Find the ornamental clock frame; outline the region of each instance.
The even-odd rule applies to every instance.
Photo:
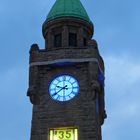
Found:
[[[45,39],[45,49],[39,49],[39,45],[35,44],[32,45],[30,51],[29,83],[29,87],[27,93],[33,106],[32,124],[30,140],[98,140],[102,140],[101,131],[101,125],[103,124],[106,117],[105,109],[104,96],[104,63],[102,57],[100,56],[97,43],[92,37],[94,30],[92,22],[87,18],[83,18],[82,14],[80,18],[77,11],[78,16],[76,17],[76,13],[69,15],[57,17],[52,13],[53,18],[51,18],[51,14],[49,14],[49,18],[44,22],[43,27],[43,35]],[[75,1],[81,10],[86,15],[81,4],[79,0],[75,0]],[[51,12],[60,4],[60,0],[57,0],[51,11]],[[65,7],[70,4],[72,4],[72,0],[67,1],[65,0]],[[72,11],[74,13],[76,9]],[[67,12],[67,9],[64,10]],[[57,14],[59,15],[59,11]]]

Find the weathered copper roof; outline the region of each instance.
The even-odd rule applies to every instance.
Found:
[[[81,0],[56,0],[56,1],[49,13],[47,17],[46,21],[49,21],[57,18],[66,17],[74,17],[82,19],[90,22],[89,16],[88,15],[85,9],[80,1]]]

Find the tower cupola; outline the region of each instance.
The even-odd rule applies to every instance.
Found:
[[[87,42],[92,38],[94,27],[93,29],[93,25],[87,13],[80,0],[56,0],[56,1],[50,11],[43,25],[42,29],[46,44],[46,49],[58,48],[77,47],[83,47],[87,46]]]

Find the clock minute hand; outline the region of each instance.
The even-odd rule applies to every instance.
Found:
[[[67,86],[66,84],[65,86],[60,89],[60,90],[53,94],[51,95],[54,96],[62,90],[66,88]]]

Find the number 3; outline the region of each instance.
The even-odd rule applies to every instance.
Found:
[[[59,131],[59,139],[63,139],[64,137],[64,131]]]

